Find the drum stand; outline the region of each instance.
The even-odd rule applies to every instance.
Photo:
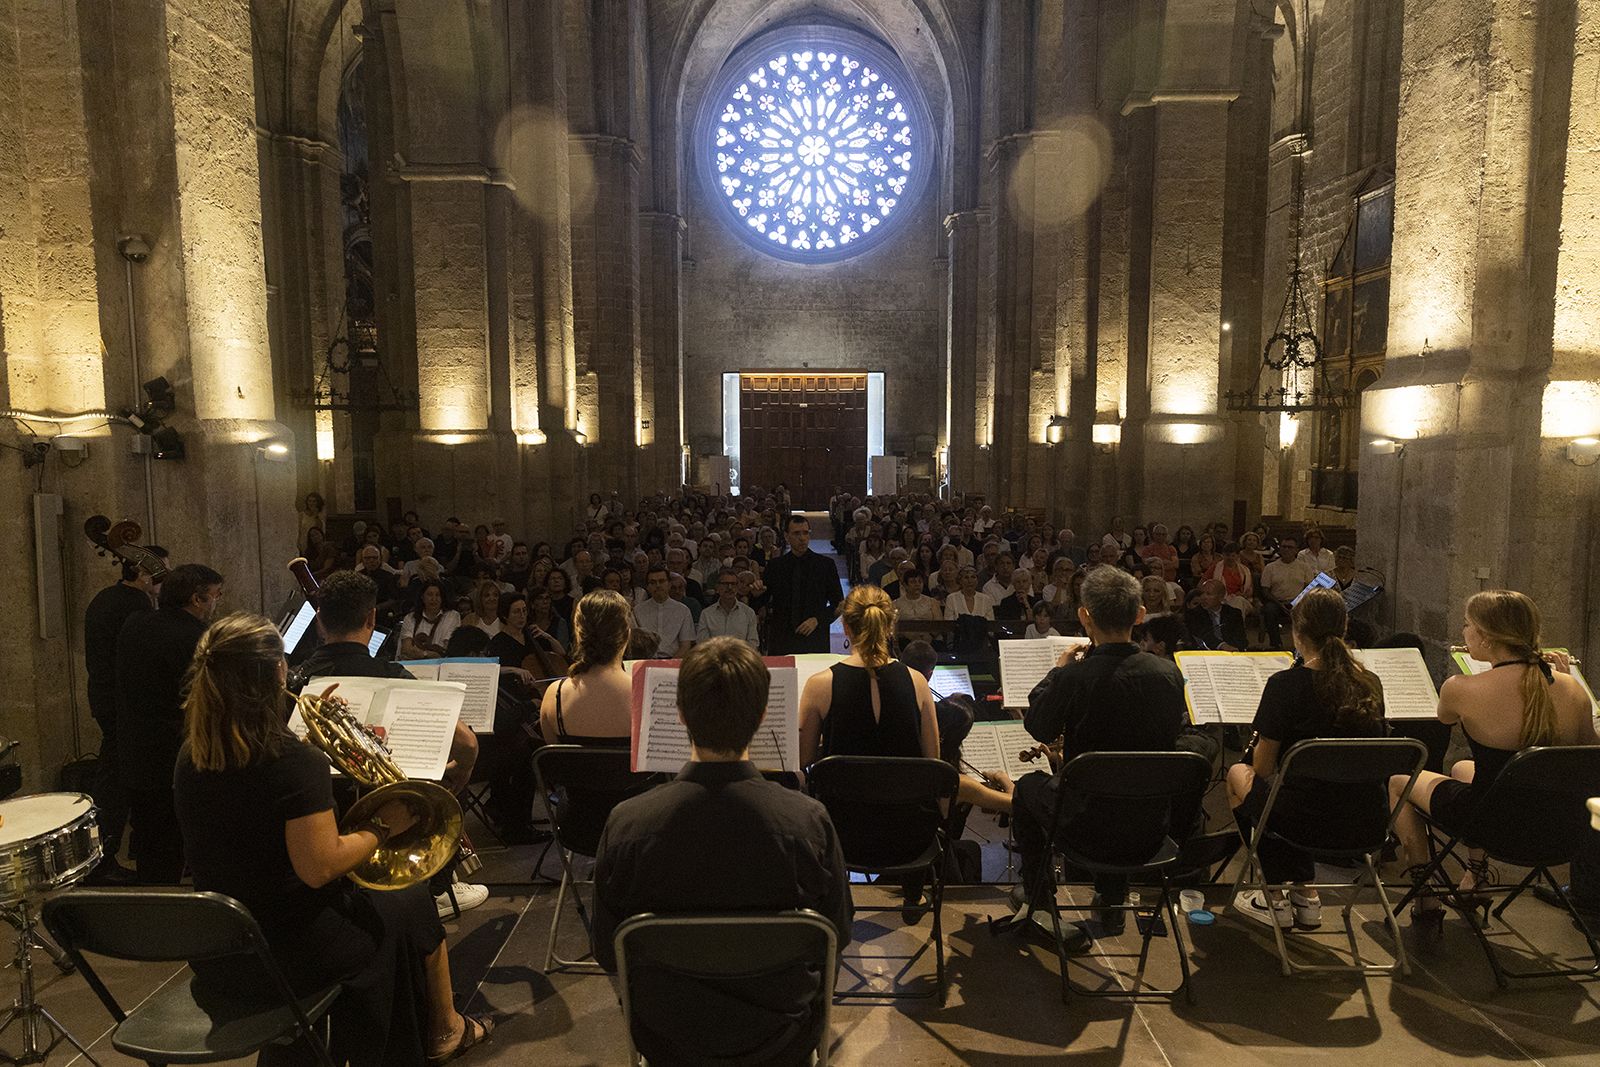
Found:
[[[67,954],[57,946],[34,931],[30,931],[27,935],[33,948],[47,952],[55,965],[62,974],[71,974],[75,969],[75,965]],[[18,936],[22,936],[22,920],[17,910],[11,907],[0,907],[0,917],[17,931]]]
[[[35,932],[31,904],[25,900],[6,912],[6,920],[17,928],[17,948],[13,966],[18,970],[20,985],[19,995],[0,1020],[0,1032],[8,1030],[14,1022],[21,1025],[23,1040],[21,1052],[14,1057],[0,1052],[0,1062],[23,1065],[43,1062],[54,1048],[64,1039],[92,1064],[101,1067],[84,1046],[41,1005],[35,1000],[31,955],[33,947],[44,944]],[[41,1038],[49,1038],[48,1043],[41,1046]]]

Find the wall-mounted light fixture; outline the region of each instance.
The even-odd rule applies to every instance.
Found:
[[[519,430],[516,434],[516,439],[519,444],[526,445],[541,445],[547,443],[547,436],[541,429],[533,428],[534,429]]]
[[[1049,420],[1046,427],[1045,437],[1048,444],[1055,445],[1061,444],[1065,440],[1068,424],[1067,417],[1060,415],[1056,415]]]
[[[292,451],[288,445],[280,441],[270,441],[257,446],[256,451],[261,458],[272,462],[288,462]]]
[[[1121,443],[1121,425],[1116,423],[1096,423],[1092,429],[1092,442],[1103,451],[1108,452]]]
[[[1570,441],[1567,446],[1567,456],[1570,462],[1580,466],[1591,466],[1600,461],[1600,438],[1590,437],[1581,437]]]
[[[1397,455],[1403,453],[1406,442],[1384,437],[1380,437],[1372,440],[1369,444],[1370,451],[1376,455]]]

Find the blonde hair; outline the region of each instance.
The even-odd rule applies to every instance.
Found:
[[[851,638],[852,648],[870,671],[888,664],[893,658],[890,648],[897,613],[886,593],[876,585],[863,584],[853,588],[843,603],[842,618]]]
[[[572,657],[568,670],[569,677],[575,678],[591,669],[608,664],[628,648],[632,625],[632,613],[627,601],[619,592],[606,589],[597,589],[581,597],[574,608],[572,621],[573,631]]]
[[[1555,744],[1559,738],[1559,726],[1553,698],[1538,666],[1541,658],[1540,648],[1542,624],[1540,613],[1532,600],[1520,592],[1508,590],[1488,590],[1472,595],[1466,602],[1466,617],[1487,641],[1503,646],[1532,669],[1525,670],[1521,685],[1523,709],[1519,748]]]
[[[186,729],[191,761],[201,771],[220,771],[245,767],[263,755],[276,756],[292,738],[286,727],[285,691],[279,672],[283,659],[283,643],[275,626],[262,616],[236,612],[216,621],[201,635],[185,680]]]
[[[497,582],[489,579],[484,579],[474,587],[471,597],[471,602],[474,615],[481,622],[501,617],[498,602],[503,595]],[[486,611],[485,605],[491,592],[496,596],[496,609],[492,611]]]

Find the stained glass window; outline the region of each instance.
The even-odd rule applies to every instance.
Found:
[[[903,72],[887,50],[843,32],[793,31],[764,39],[731,60],[707,103],[701,151],[716,199],[731,224],[746,239],[776,256],[810,263],[843,259],[877,244],[908,211],[922,187],[928,160],[927,123]]]

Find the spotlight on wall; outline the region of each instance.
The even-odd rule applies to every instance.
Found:
[[[541,429],[534,429],[518,431],[516,435],[517,443],[525,445],[543,445],[547,439],[546,435]]]
[[[1121,441],[1121,425],[1114,423],[1096,423],[1092,429],[1092,441],[1103,451],[1108,452]]]
[[[1405,446],[1404,442],[1388,438],[1380,437],[1372,440],[1369,445],[1371,452],[1376,455],[1397,455],[1403,453]]]
[[[142,388],[148,399],[145,411],[146,417],[153,416],[164,419],[175,411],[175,393],[169,381],[163,375],[144,383]]]
[[[263,459],[274,462],[287,462],[291,451],[288,445],[279,441],[271,441],[256,447],[257,454]]]
[[[1062,443],[1065,439],[1068,425],[1067,417],[1061,415],[1057,415],[1050,419],[1046,427],[1045,437],[1048,444],[1055,445]]]
[[[1567,446],[1567,454],[1569,461],[1580,466],[1590,466],[1600,461],[1600,439],[1593,437],[1583,437],[1572,440]]]
[[[149,434],[153,446],[152,457],[158,460],[180,460],[186,457],[186,449],[181,433],[169,426],[157,426]]]

